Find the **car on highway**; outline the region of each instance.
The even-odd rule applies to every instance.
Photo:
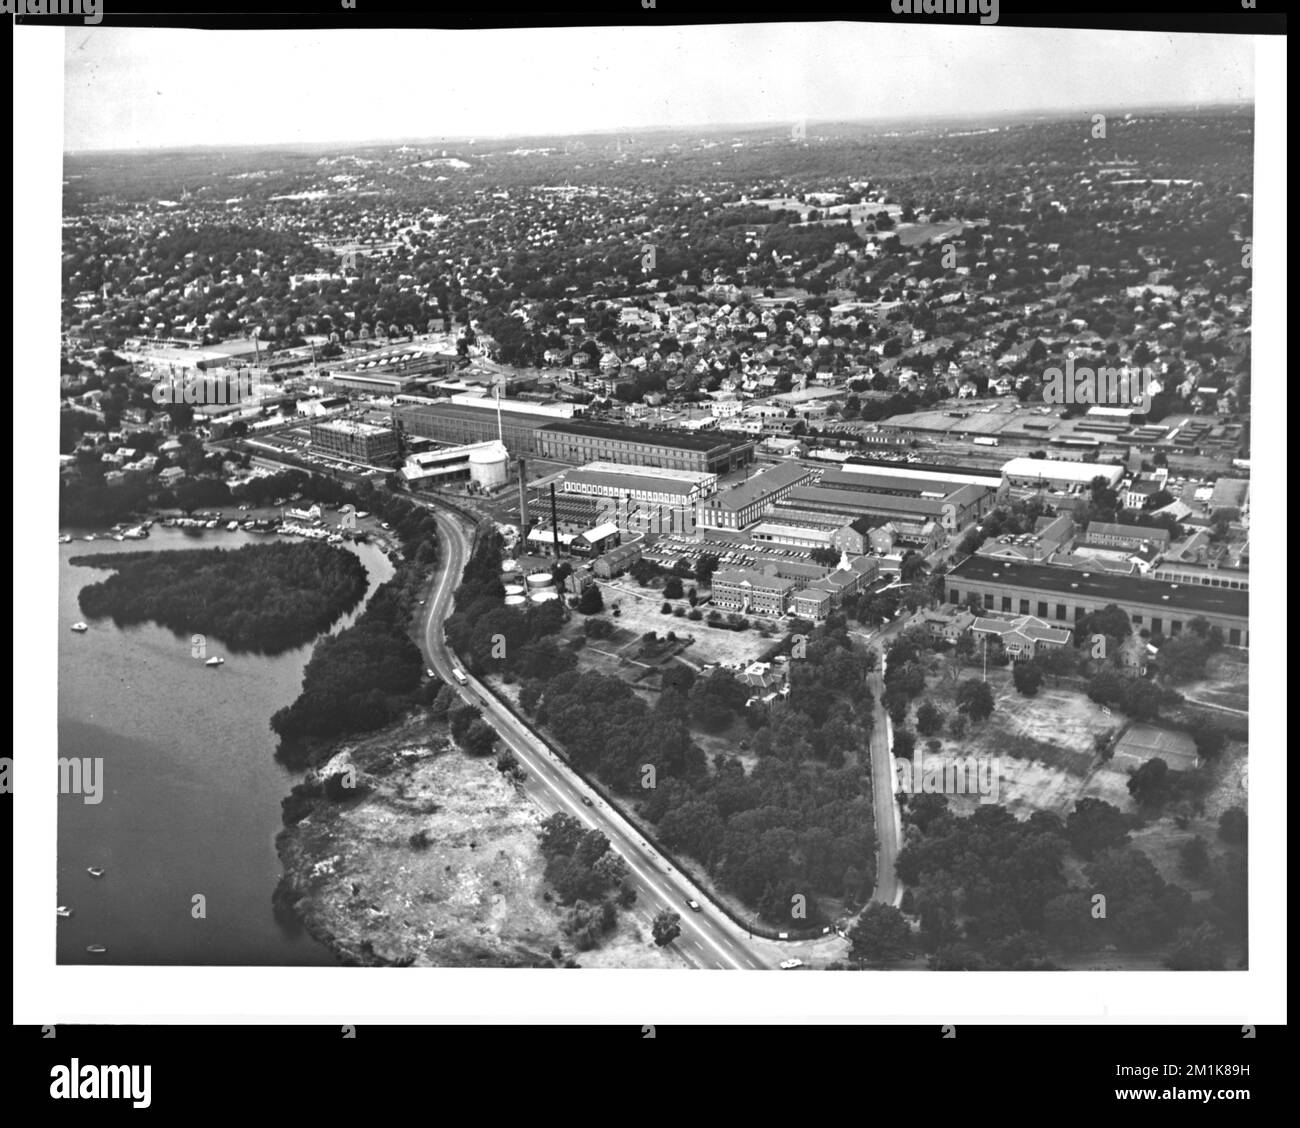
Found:
[[[804,962],[800,959],[796,958],[792,958],[780,962],[779,967],[783,970],[789,970],[799,968],[804,966]]]
[[[437,676],[435,670],[431,668],[426,668],[426,677],[433,678]]]
[[[590,797],[586,796],[582,796],[581,801],[584,805],[589,807],[593,806],[593,802]]]
[[[687,899],[686,902],[687,906],[692,910],[696,912],[702,911],[701,906],[695,899]]]

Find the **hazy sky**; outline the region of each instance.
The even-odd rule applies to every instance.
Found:
[[[546,134],[649,126],[990,113],[1042,109],[1094,110],[1143,105],[1249,102],[1253,95],[1253,45],[1246,37],[913,24],[831,24],[443,31],[209,31],[73,27],[66,34],[65,149],[133,148],[187,145]]]

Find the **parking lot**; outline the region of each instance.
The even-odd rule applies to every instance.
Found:
[[[809,551],[772,545],[758,545],[753,543],[692,538],[678,535],[668,535],[657,539],[642,552],[645,558],[664,566],[670,566],[682,558],[693,566],[706,554],[717,555],[720,567],[749,568],[760,566],[766,561],[780,559],[807,561],[812,557]]]

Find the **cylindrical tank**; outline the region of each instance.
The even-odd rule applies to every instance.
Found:
[[[527,576],[527,584],[529,588],[535,590],[547,588],[553,586],[553,578],[551,574],[547,572],[538,572]]]
[[[486,489],[498,489],[506,485],[508,481],[509,456],[505,446],[498,441],[480,449],[471,451],[468,457],[469,472],[471,481]]]
[[[508,574],[513,573],[518,569],[518,565],[516,561],[512,559],[507,559],[502,562],[502,572]]]
[[[553,590],[536,590],[528,597],[536,604],[540,604],[555,600],[559,598],[558,593]]]
[[[526,602],[525,596],[521,594],[506,595],[504,602],[506,606],[515,607],[523,606]]]
[[[525,587],[521,584],[509,583],[504,586],[504,592],[507,597],[516,596],[521,596],[525,594]]]

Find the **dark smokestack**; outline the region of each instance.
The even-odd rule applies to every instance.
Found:
[[[518,460],[518,467],[519,481],[518,485],[520,516],[520,552],[525,549],[529,523],[526,478],[526,461],[521,456]]]
[[[554,552],[557,562],[560,555],[560,543],[558,537],[558,524],[557,511],[556,492],[554,482],[550,486],[550,501]]]

